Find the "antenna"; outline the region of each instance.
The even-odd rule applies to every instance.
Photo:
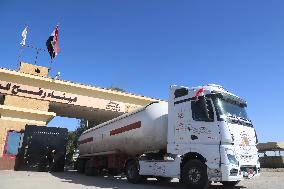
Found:
[[[38,57],[39,53],[43,51],[44,53],[46,50],[47,49],[40,48],[30,45],[26,45],[26,47],[33,49],[36,51],[35,60],[34,64],[36,65],[38,61]]]

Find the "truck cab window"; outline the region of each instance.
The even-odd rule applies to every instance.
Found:
[[[192,116],[193,120],[197,121],[201,121],[212,122],[214,121],[214,113],[212,104],[210,100],[208,99],[206,99],[206,108],[203,104],[202,100],[198,99],[197,101],[191,101]]]

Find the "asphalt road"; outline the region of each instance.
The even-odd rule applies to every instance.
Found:
[[[184,189],[185,187],[178,183],[178,180],[176,179],[169,183],[160,183],[153,179],[149,180],[143,184],[134,185],[127,182],[126,178],[117,176],[118,177],[109,176],[89,177],[78,173],[74,171],[70,171],[58,173],[33,172],[21,171],[0,171],[0,189],[68,189],[96,189],[100,188],[105,189],[111,188],[116,189],[133,189],[131,188],[140,189]],[[236,187],[224,187],[219,184],[215,184],[209,188],[212,189],[240,189],[244,188],[251,189],[284,189],[284,170],[267,170],[262,172],[261,176],[248,180],[241,181]]]

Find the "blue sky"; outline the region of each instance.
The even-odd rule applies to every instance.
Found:
[[[26,43],[45,48],[45,42],[57,23],[59,23],[59,45],[61,52],[51,66],[46,51],[39,55],[38,65],[48,66],[52,68],[52,76],[60,70],[63,79],[104,87],[115,86],[122,88],[130,92],[163,99],[167,99],[169,85],[174,84],[186,86],[194,86],[215,83],[223,85],[226,89],[242,97],[248,101],[248,113],[253,122],[261,141],[284,141],[283,119],[284,115],[283,85],[284,81],[283,73],[284,49],[284,1],[240,0],[236,1],[220,0],[201,1],[163,0],[130,0],[48,1],[26,1],[1,0],[0,4],[1,44],[0,48],[1,56],[0,66],[16,70],[21,38],[20,35],[25,25],[30,26]],[[72,130],[77,126],[77,120],[61,119],[57,118],[49,124],[66,127]],[[35,52],[29,49],[25,49],[23,59],[30,63],[34,62]]]

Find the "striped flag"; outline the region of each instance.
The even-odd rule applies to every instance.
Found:
[[[58,25],[57,25],[46,42],[46,46],[51,58],[52,59],[53,59],[57,56],[60,51],[59,47],[58,46],[58,33],[59,35]]]

